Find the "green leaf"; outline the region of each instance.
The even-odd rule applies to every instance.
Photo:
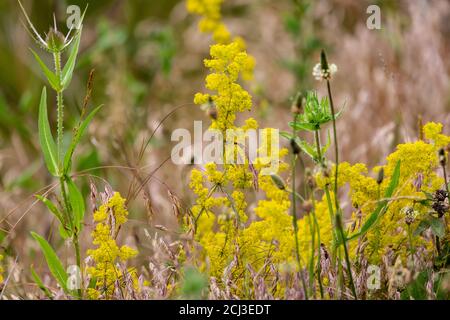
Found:
[[[419,224],[415,230],[413,234],[414,236],[418,236],[424,231],[430,227],[430,224],[428,220],[422,220]]]
[[[39,276],[35,271],[32,265],[31,267],[31,274],[34,280],[37,285],[45,294],[49,299],[53,299],[53,297],[51,293],[47,287],[45,286],[43,282]]]
[[[103,105],[100,105],[91,112],[82,122],[79,127],[75,132],[70,145],[65,155],[64,162],[64,172],[66,175],[69,171],[71,166],[71,162],[74,151],[89,124],[95,115],[99,110],[102,106]]]
[[[75,67],[76,59],[78,53],[81,36],[81,29],[77,33],[75,37],[75,41],[73,45],[68,59],[62,71],[62,81],[61,85],[64,89],[68,87],[72,78],[73,72]]]
[[[71,237],[70,232],[71,231],[67,230],[66,229],[61,223],[59,226],[59,233],[62,239],[63,238],[64,240],[69,238]]]
[[[289,141],[292,137],[293,139],[293,135],[291,133],[284,131],[282,131],[278,134],[284,138],[288,139]]]
[[[44,87],[42,91],[39,109],[38,126],[39,136],[39,140],[40,144],[44,157],[45,162],[50,173],[54,176],[58,176],[58,164],[56,146],[51,131],[49,121],[48,122],[47,106],[46,99],[47,101],[46,88]]]
[[[81,193],[71,178],[67,177],[68,192],[69,192],[68,196],[74,215],[74,224],[77,229],[72,231],[80,231],[82,223],[84,219],[85,209],[84,199]]]
[[[35,58],[40,66],[43,72],[52,88],[56,91],[60,91],[61,87],[60,82],[58,78],[55,73],[52,72],[45,64],[37,54],[37,53],[30,49]]]
[[[445,235],[445,226],[442,220],[438,218],[434,217],[430,217],[428,220],[429,224],[434,235],[439,236],[437,237],[443,238]]]
[[[63,225],[65,222],[62,214],[54,204],[48,199],[40,195],[36,195],[36,198],[44,203],[47,207],[56,217]]]
[[[330,131],[328,131],[327,134],[327,142],[321,149],[321,154],[324,155],[325,155],[331,144],[331,140]]]
[[[384,214],[387,210],[390,202],[387,200],[382,200],[378,205],[365,222],[358,233],[354,234],[347,239],[349,241],[359,237],[367,233],[374,225],[377,221],[380,216]],[[400,166],[401,162],[398,160],[389,184],[385,192],[384,197],[387,198],[391,198],[394,192],[398,185],[400,176]]]
[[[400,168],[401,162],[399,159],[396,164],[396,166],[392,175],[390,183],[386,191],[384,196],[385,198],[389,198],[392,197],[393,194],[399,183],[400,175]]]
[[[401,292],[401,299],[404,300],[408,300],[412,299],[417,300],[423,300],[427,299],[428,296],[426,288],[426,284],[429,280],[429,278],[428,271],[421,271],[412,282],[407,285],[405,290]]]
[[[315,147],[309,144],[304,140],[303,140],[298,137],[297,136],[295,140],[302,150],[304,152],[309,156],[315,161],[318,161],[318,156]]]
[[[308,123],[302,122],[289,122],[289,126],[297,130],[314,131],[318,129],[316,125]]]
[[[42,250],[48,266],[50,271],[59,284],[63,288],[65,292],[68,292],[67,286],[67,282],[68,276],[64,269],[62,264],[57,255],[49,243],[42,237],[35,232],[31,232],[31,234],[38,243]]]

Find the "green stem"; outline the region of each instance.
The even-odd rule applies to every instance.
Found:
[[[336,256],[336,249],[337,237],[334,224],[334,220],[333,207],[330,194],[328,185],[325,185],[325,192],[327,200],[328,209],[330,218],[330,222],[332,226],[333,233],[333,240],[332,257],[333,263],[334,263]],[[319,132],[318,130],[314,131],[314,132],[316,144],[316,147],[320,165],[323,165],[323,159],[321,153],[321,145]]]
[[[354,296],[355,300],[357,300],[358,299],[355,286],[354,283],[352,274],[351,267],[348,250],[346,237],[343,229],[341,217],[339,213],[337,213],[337,216],[339,220],[336,224],[338,225],[338,227],[342,241],[343,245],[345,258],[346,262],[348,275],[352,292]]]
[[[320,164],[323,164],[323,161],[321,153],[321,146],[319,132],[318,130],[315,130],[314,133],[316,145],[318,157],[320,159],[318,159]]]
[[[335,165],[335,179],[334,183],[335,203],[336,211],[338,212],[339,211],[338,190],[338,179],[339,157],[338,147],[337,132],[336,125],[335,112],[334,105],[332,96],[330,84],[329,80],[327,80],[327,89],[330,102],[331,113],[332,117],[333,130],[334,138],[335,160],[336,164]]]
[[[57,92],[57,149],[57,155],[59,171],[62,171],[63,139],[64,130],[63,126],[64,114],[63,91],[62,89]],[[55,52],[54,55],[55,73],[61,84],[61,77],[62,79],[61,70],[61,52]]]
[[[74,220],[72,207],[68,198],[65,186],[66,177],[63,173],[63,143],[64,129],[63,125],[64,119],[64,112],[63,89],[61,89],[56,92],[57,112],[57,153],[58,167],[61,191],[65,208],[67,221],[73,234],[73,242],[76,258],[76,262],[81,274],[81,279],[83,283],[83,277],[81,260],[81,256],[79,242],[78,230],[75,230],[74,225]],[[61,64],[61,53],[56,51],[53,55],[54,58],[55,72],[60,84],[62,79]],[[82,288],[78,288],[78,295],[81,300],[82,297]]]
[[[340,231],[342,238],[344,250],[348,273],[352,291],[354,295],[355,299],[357,299],[356,289],[354,285],[353,278],[351,270],[351,266],[348,253],[346,237],[345,237],[342,224],[342,215],[339,204],[338,189],[338,180],[339,158],[337,132],[336,125],[336,121],[334,104],[331,89],[330,82],[327,78],[327,89],[328,95],[330,102],[330,109],[332,117],[333,131],[334,139],[335,161],[335,171],[334,190],[336,213],[336,215],[339,215],[340,222],[338,227]]]
[[[80,271],[81,283],[81,288],[78,288],[78,295],[80,299],[83,299],[83,293],[82,289],[84,286],[84,280],[82,267],[81,260],[80,246],[79,245],[78,235],[74,235],[74,237],[73,241],[76,254],[76,262],[78,267]]]
[[[321,244],[320,233],[320,229],[315,212],[315,204],[314,191],[312,191],[312,196],[311,196],[313,208],[311,213],[313,217],[316,228],[318,240],[318,257],[317,268],[318,278],[320,293],[322,300],[324,297],[323,290],[323,286],[321,278],[321,270],[322,272],[321,265],[321,254],[320,250]]]
[[[306,301],[308,298],[308,294],[307,290],[306,281],[303,273],[300,255],[299,241],[298,236],[298,228],[296,210],[296,181],[295,176],[296,178],[296,160],[297,156],[293,154],[292,165],[292,219],[294,231],[295,246],[296,252],[296,257],[298,265],[302,283],[303,288]],[[295,138],[297,130],[293,129],[293,137]],[[294,120],[296,120],[296,116]]]
[[[310,275],[309,279],[310,283],[310,289],[315,290],[313,286],[314,282],[314,264],[315,244],[315,226],[314,221],[311,221],[312,217],[311,216],[311,212],[310,212],[307,218],[308,218],[308,222],[310,230],[311,238],[311,254],[309,264],[309,269]],[[315,291],[314,291],[313,292],[314,298],[315,296]]]
[[[414,248],[412,232],[411,227],[408,223],[407,229],[408,227],[408,237],[410,245],[410,252],[413,266],[413,270],[415,269],[414,256]]]

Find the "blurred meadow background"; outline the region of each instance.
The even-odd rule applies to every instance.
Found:
[[[395,1],[323,0],[311,1],[289,0],[229,0],[223,4],[223,20],[234,34],[243,37],[247,43],[247,51],[256,58],[255,77],[247,86],[253,97],[252,114],[262,125],[287,130],[292,96],[299,90],[315,89],[324,94],[323,87],[311,77],[312,68],[319,59],[321,48],[327,49],[328,60],[338,65],[338,72],[332,82],[336,106],[346,109],[338,123],[342,161],[363,162],[375,167],[400,143],[418,138],[418,121],[441,121],[444,125],[444,133],[449,134],[450,112],[450,2],[446,0],[401,0]],[[197,31],[198,18],[187,13],[184,1],[90,0],[85,19],[78,63],[70,89],[65,94],[65,126],[70,129],[78,119],[89,75],[94,70],[91,106],[105,104],[93,121],[75,156],[74,170],[84,195],[89,195],[91,183],[102,189],[106,181],[129,200],[130,218],[123,241],[140,249],[139,259],[145,260],[150,247],[146,243],[146,233],[155,233],[155,225],[162,225],[176,238],[177,219],[173,213],[173,196],[186,208],[194,202],[187,180],[192,166],[174,165],[170,159],[172,131],[177,128],[192,130],[194,120],[208,120],[208,115],[192,103],[194,94],[203,90],[206,71],[202,62],[209,54],[210,37]],[[28,48],[36,48],[20,21],[24,19],[16,0],[0,0],[0,247],[5,257],[1,264],[13,266],[8,292],[25,295],[30,282],[29,267],[33,263],[36,270],[45,269],[45,263],[28,231],[34,230],[44,235],[51,234],[54,220],[42,203],[38,203],[32,195],[53,182],[45,167],[37,137],[37,117],[40,92],[45,81]],[[66,7],[75,4],[84,9],[88,1],[22,1],[39,33],[47,32],[55,14],[59,27],[65,32]],[[382,30],[369,30],[366,26],[367,8],[372,3],[381,7]],[[139,179],[153,172],[153,176],[139,191]],[[49,102],[49,116],[55,120],[55,101]],[[142,144],[151,137],[149,145],[139,162]],[[86,221],[91,221],[92,207],[87,214]],[[60,239],[59,247],[63,253],[64,241]],[[82,242],[83,252],[88,244]]]

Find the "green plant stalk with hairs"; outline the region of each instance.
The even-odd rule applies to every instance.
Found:
[[[58,31],[55,20],[54,27],[50,29],[44,40],[35,29],[20,1],[18,1],[28,24],[30,34],[39,46],[53,55],[54,71],[51,71],[37,54],[31,50],[45,76],[56,95],[57,129],[56,144],[51,131],[47,110],[47,92],[46,87],[43,88],[40,100],[38,126],[40,144],[46,165],[51,175],[59,180],[62,202],[61,208],[44,196],[37,195],[38,199],[44,203],[60,222],[60,235],[65,239],[71,239],[74,249],[77,267],[80,271],[81,283],[78,283],[76,288],[71,288],[68,284],[69,277],[53,248],[44,238],[33,232],[32,235],[39,244],[44,254],[51,273],[66,293],[82,298],[84,282],[79,241],[79,236],[82,229],[85,211],[85,207],[83,195],[75,184],[70,174],[73,154],[83,134],[91,121],[101,106],[94,109],[85,118],[83,109],[78,126],[74,128],[71,142],[67,150],[64,150],[63,142],[64,130],[64,92],[70,84],[74,70],[79,47],[85,10],[72,36],[69,37],[73,29],[65,36]],[[72,47],[65,64],[62,64],[62,53],[71,45]],[[33,273],[36,283],[42,283],[36,273]]]

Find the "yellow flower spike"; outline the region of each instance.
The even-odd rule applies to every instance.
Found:
[[[423,127],[423,131],[426,139],[433,141],[434,145],[437,149],[445,147],[449,145],[450,143],[450,137],[443,134],[441,134],[443,126],[441,123],[429,122]]]
[[[98,210],[94,213],[94,221],[98,223],[92,233],[93,243],[98,248],[88,250],[87,255],[91,257],[94,262],[94,266],[87,268],[87,272],[92,278],[96,278],[97,282],[95,288],[88,289],[87,294],[89,299],[97,299],[101,297],[109,300],[114,292],[116,281],[123,277],[123,273],[122,269],[117,267],[117,262],[125,262],[139,254],[136,250],[126,246],[119,247],[116,243],[115,237],[119,227],[127,221],[128,211],[125,206],[126,200],[116,191],[108,201],[100,206]]]

